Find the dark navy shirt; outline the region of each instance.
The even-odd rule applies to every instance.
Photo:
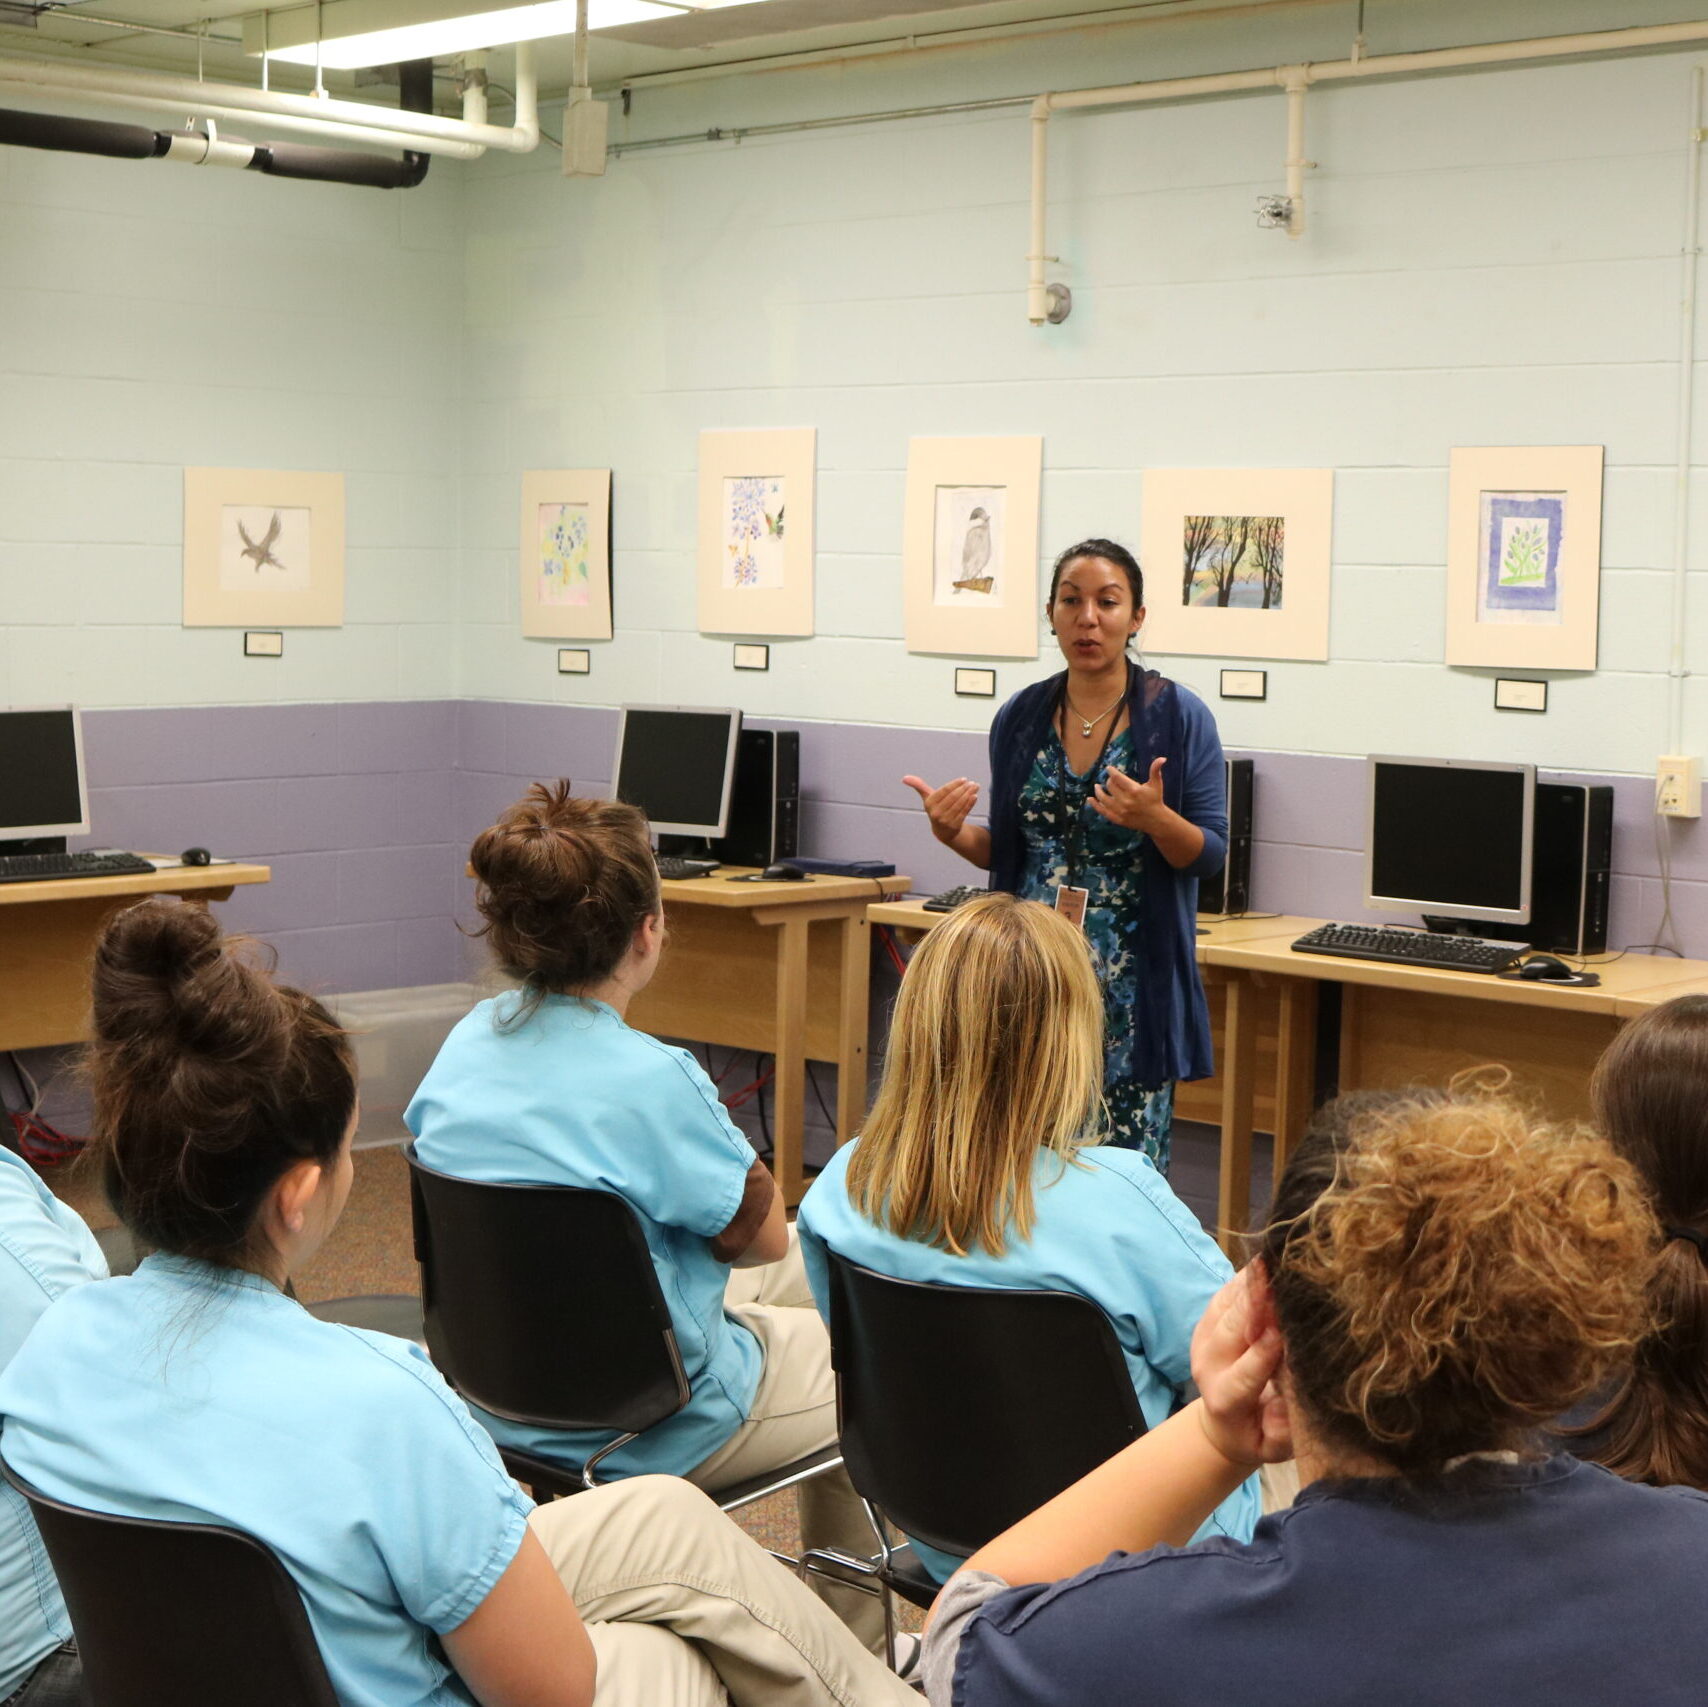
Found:
[[[1263,1519],[1249,1544],[1214,1539],[1187,1548],[1118,1555],[1068,1581],[1008,1590],[988,1602],[964,1629],[954,1667],[954,1707],[1454,1707],[1494,1702],[1503,1707],[1702,1707],[1708,1692],[1708,1494],[1627,1484],[1597,1467],[1558,1457],[1530,1464],[1473,1463],[1446,1481],[1449,1492],[1427,1504],[1396,1497],[1396,1485],[1376,1480],[1312,1484],[1291,1509]]]

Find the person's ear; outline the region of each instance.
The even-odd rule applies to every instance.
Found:
[[[289,1234],[300,1234],[306,1226],[309,1209],[321,1187],[325,1171],[319,1162],[304,1160],[291,1165],[272,1188],[273,1207],[280,1227]]]
[[[662,944],[664,925],[664,915],[661,907],[657,912],[646,915],[637,928],[634,943],[635,950],[643,957],[651,956],[658,951]]]
[[[1144,625],[1146,618],[1146,607],[1140,606],[1135,612],[1130,635],[1137,635]]]

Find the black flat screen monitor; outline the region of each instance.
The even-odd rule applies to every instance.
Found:
[[[0,711],[0,840],[21,840],[38,837],[82,835],[89,831],[80,722],[76,708],[66,706]]]
[[[741,711],[729,708],[656,707],[622,707],[614,772],[614,798],[641,807],[657,834],[720,837],[727,832],[730,799],[742,717]]]
[[[1366,858],[1366,907],[1375,910],[1419,911],[1456,918],[1523,925],[1530,919],[1535,773],[1531,765],[1394,757],[1370,757]]]

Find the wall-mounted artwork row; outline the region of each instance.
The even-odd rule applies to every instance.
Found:
[[[979,657],[1037,657],[1039,632],[1038,537],[1042,442],[1038,437],[974,437],[970,438],[916,438],[910,441],[905,507],[903,561],[906,646],[910,652]]]
[[[1446,662],[1450,665],[1593,671],[1597,653],[1603,452],[1602,446],[1456,448],[1450,456]]]
[[[702,432],[699,444],[698,525],[698,627],[702,633],[747,636],[809,636],[813,633],[814,511],[816,429]]]
[[[610,469],[533,471],[523,474],[520,522],[520,604],[523,635],[528,637],[609,640],[613,632],[610,540],[611,476]]]
[[[1325,469],[1160,469],[1144,473],[1141,535],[1147,621],[1141,641],[1147,652],[1323,661],[1327,659],[1332,530],[1333,473]]]
[[[344,606],[344,479],[343,474],[201,468],[184,470],[183,565],[183,626],[272,627],[341,626]]]

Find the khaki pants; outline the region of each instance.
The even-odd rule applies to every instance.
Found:
[[[732,1271],[725,1292],[726,1308],[754,1334],[764,1350],[764,1366],[748,1419],[726,1443],[690,1473],[687,1479],[712,1494],[837,1442],[837,1424],[828,1332],[814,1305],[793,1226],[787,1253],[774,1264]],[[804,1546],[834,1548],[867,1558],[878,1546],[868,1518],[843,1469],[798,1484],[800,1525]],[[870,1649],[882,1651],[884,1614],[877,1598],[818,1579],[812,1587]]]
[[[695,1489],[679,1478],[645,1475],[539,1506],[529,1521],[588,1626],[599,1663],[595,1707],[838,1707],[916,1707],[921,1699],[870,1654],[815,1596]]]

